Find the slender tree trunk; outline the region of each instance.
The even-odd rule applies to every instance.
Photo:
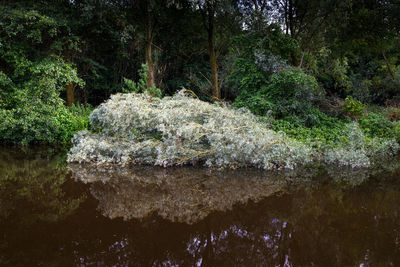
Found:
[[[293,65],[296,66],[300,65],[299,64],[299,62],[297,54],[298,49],[296,49],[292,54],[291,56]]]
[[[287,35],[289,33],[289,29],[290,25],[289,27],[288,11],[288,1],[286,1],[288,0],[284,1],[284,19],[286,28],[285,31]]]
[[[293,0],[289,0],[288,7],[288,22],[290,33],[290,34],[293,38],[295,36],[294,21],[294,13]]]
[[[212,79],[212,94],[213,98],[218,99],[216,100],[221,99],[221,94],[218,82],[218,74],[217,57],[215,49],[215,39],[214,18],[214,10],[209,4],[208,9],[208,50],[209,54],[211,71]]]
[[[73,83],[71,83],[67,85],[67,91],[66,89],[67,97],[67,105],[70,106],[75,102],[74,93],[74,89],[75,87]]]
[[[394,77],[394,75],[391,67],[389,62],[383,49],[382,48],[381,52],[385,62],[388,69],[389,74],[393,79]]]
[[[304,58],[305,54],[305,50],[303,50],[302,56],[300,62],[300,63],[298,67],[301,68],[302,68]]]
[[[147,88],[151,88],[151,87],[155,86],[154,70],[154,66],[152,58],[152,50],[153,34],[153,30],[151,22],[150,11],[149,3],[147,3],[146,8],[146,44],[145,51],[146,63],[148,68],[147,79]]]
[[[288,0],[288,23],[291,37],[296,40],[297,40],[294,18],[294,9],[293,0]],[[299,62],[297,54],[297,48],[296,51],[293,52],[291,56],[292,58],[292,62],[294,66],[298,66],[299,64]]]
[[[85,87],[83,87],[83,102],[86,106],[87,102],[87,91]]]
[[[212,96],[217,99],[219,99],[221,98],[220,87],[219,89],[218,78],[218,73],[217,58],[215,50],[213,44],[213,40],[209,41],[209,51],[210,61],[212,80]]]

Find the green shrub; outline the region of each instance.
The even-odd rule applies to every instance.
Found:
[[[359,122],[360,126],[365,134],[369,137],[370,137],[393,138],[395,134],[394,133],[395,124],[389,120],[389,118],[379,113],[369,113],[367,116],[359,118]]]
[[[280,115],[297,114],[302,115],[306,114],[311,107],[323,97],[323,91],[318,86],[317,82],[314,77],[308,75],[297,69],[286,71],[282,71],[277,74],[271,75],[270,82],[265,93],[270,100],[275,104],[276,109],[274,110],[276,114]]]
[[[57,115],[57,119],[60,123],[60,128],[58,139],[63,142],[69,142],[75,133],[85,129],[89,129],[90,125],[89,115],[90,115],[93,109],[90,105],[73,105],[61,110]]]
[[[394,124],[393,131],[393,135],[397,142],[400,142],[400,122],[395,122]]]
[[[308,118],[302,118],[294,115],[275,120],[274,120],[271,127],[276,131],[281,131],[285,133],[289,136],[299,141],[311,143],[314,146],[327,145],[332,147],[338,144],[343,138],[343,132],[348,121],[330,117],[313,107],[310,111]]]
[[[75,107],[67,108],[60,96],[60,92],[64,90],[68,85],[73,84],[80,86],[84,85],[83,80],[79,78],[75,66],[65,61],[59,55],[66,54],[61,50],[68,49],[68,54],[78,50],[76,39],[71,35],[64,21],[46,15],[36,10],[30,10],[19,5],[13,6],[0,6],[0,61],[2,67],[0,73],[0,142],[13,143],[22,143],[43,142],[48,143],[67,142],[76,131],[87,128],[89,107]],[[68,44],[64,46],[64,40],[66,36],[70,37]]]
[[[256,32],[238,35],[232,39],[233,48],[231,50],[230,57],[234,58],[227,80],[228,88],[226,88],[241,99],[245,99],[250,96],[259,91],[268,84],[269,77],[273,74],[289,68],[287,61],[296,50],[298,45],[296,41],[289,36],[283,33],[281,29],[274,24],[264,28],[264,32]]]
[[[239,95],[239,97],[243,97],[243,95],[250,95],[256,92],[265,85],[267,84],[268,78],[271,73],[266,73],[257,66],[254,61],[256,59],[250,60],[242,58],[239,58],[234,61],[232,73],[229,76],[229,81],[231,85],[234,89]]]
[[[271,76],[268,82],[253,94],[243,93],[236,99],[234,105],[237,107],[247,107],[254,113],[258,115],[265,115],[268,110],[271,110],[275,116],[282,117],[293,115],[304,117],[308,115],[311,108],[323,98],[323,91],[319,88],[315,78],[296,69],[291,70],[285,70]]]
[[[130,92],[141,93],[146,92],[150,94],[151,96],[160,98],[162,97],[162,93],[160,89],[154,86],[150,87],[152,88],[147,88],[147,83],[148,67],[146,64],[142,64],[142,66],[139,72],[140,80],[136,83],[129,79],[124,78],[124,82],[125,86],[123,89],[124,94],[125,93],[132,93]]]
[[[29,62],[23,71],[25,75],[21,76],[15,73],[7,76],[4,72],[1,76],[2,81],[0,91],[4,93],[0,95],[0,142],[13,143],[21,143],[42,142],[51,143],[68,141],[74,131],[82,129],[78,124],[72,113],[64,106],[63,100],[59,97],[59,92],[65,88],[69,83],[83,84],[82,80],[78,78],[76,70],[69,64],[65,63],[62,59],[52,56],[36,62]],[[21,57],[20,60],[25,60],[23,54],[15,54],[16,58]],[[22,68],[17,71],[21,72]],[[10,77],[14,78],[15,82]]]
[[[354,100],[352,96],[347,96],[344,102],[344,110],[345,114],[350,116],[353,117],[358,117],[362,115],[364,115],[363,114],[365,110],[365,105],[360,102],[361,101]]]
[[[35,142],[50,143],[69,142],[74,134],[78,131],[89,128],[89,115],[92,109],[88,106],[78,107],[79,106],[67,107],[63,106],[55,107],[44,105],[41,107],[36,107],[33,109],[18,109],[8,110],[0,109],[0,142],[13,143],[21,143],[25,144]]]
[[[268,112],[274,110],[275,108],[275,104],[270,101],[264,96],[260,94],[252,95],[242,94],[234,101],[234,106],[239,108],[243,107],[247,107],[253,114],[264,116],[268,114]]]

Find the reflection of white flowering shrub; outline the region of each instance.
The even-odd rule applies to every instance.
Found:
[[[166,166],[201,163],[207,166],[222,167],[237,167],[250,166],[267,169],[282,168],[292,168],[299,164],[310,163],[314,158],[329,163],[337,163],[341,165],[362,166],[367,166],[371,163],[369,157],[380,151],[387,151],[390,147],[394,153],[399,147],[390,141],[386,143],[367,141],[356,124],[350,124],[347,135],[348,139],[346,144],[340,148],[333,150],[326,149],[321,151],[312,150],[311,146],[300,143],[270,129],[255,116],[245,109],[234,109],[222,104],[211,104],[186,95],[190,92],[183,90],[174,96],[161,99],[153,98],[146,94],[117,94],[93,111],[90,117],[91,123],[97,134],[86,131],[79,132],[73,139],[73,146],[68,157],[68,162],[88,162],[124,164],[129,163],[140,163]]]

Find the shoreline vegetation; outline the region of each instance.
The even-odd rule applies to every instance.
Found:
[[[182,90],[172,97],[157,98],[145,93],[117,94],[94,110],[90,117],[92,132],[84,131],[77,133],[72,140],[73,145],[68,156],[68,162],[87,162],[120,164],[137,163],[164,166],[184,165],[189,164],[220,168],[254,167],[268,170],[273,169],[287,168],[291,169],[297,166],[315,162],[355,167],[369,167],[373,160],[394,156],[399,150],[399,144],[392,138],[368,137],[358,122],[352,121],[344,123],[342,132],[334,141],[328,142],[311,136],[304,141],[304,135],[297,139],[282,131],[274,131],[272,125],[278,125],[283,121],[277,121],[272,117],[262,117],[253,115],[247,108],[235,108],[223,103],[208,103],[195,98],[189,90]]]

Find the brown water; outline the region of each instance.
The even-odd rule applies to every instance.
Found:
[[[168,169],[149,167],[135,167],[125,168],[65,165],[66,149],[41,147],[13,148],[0,147],[0,265],[9,266],[400,266],[400,171],[398,158],[373,170],[358,170],[316,167],[288,172],[274,173],[248,169],[222,171],[191,167]]]

